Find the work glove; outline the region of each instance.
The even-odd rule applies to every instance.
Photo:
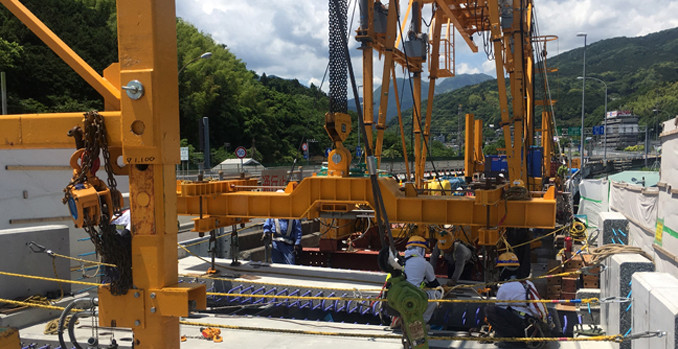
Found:
[[[271,238],[271,233],[270,231],[266,231],[262,234],[261,239],[262,242],[266,241],[269,241]]]
[[[294,246],[294,252],[296,258],[300,257],[303,250],[302,246],[299,244]]]

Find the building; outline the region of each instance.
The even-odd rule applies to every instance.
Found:
[[[219,164],[213,167],[211,170],[214,174],[222,170],[224,174],[231,174],[243,172],[247,173],[251,175],[258,175],[266,168],[255,160],[251,158],[244,158],[242,159],[227,159],[223,161]]]
[[[607,134],[606,140],[608,148],[619,149],[638,144],[640,137],[639,125],[638,124],[639,117],[630,111],[612,111],[607,113],[607,130],[605,131]]]

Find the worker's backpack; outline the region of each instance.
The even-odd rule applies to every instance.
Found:
[[[545,323],[547,323],[549,319],[548,312],[544,303],[538,303],[528,303],[527,306],[531,311],[531,313],[536,315],[535,317]],[[534,285],[525,281],[521,281],[521,283],[525,289],[526,294],[525,299],[528,300],[541,300],[540,296]]]

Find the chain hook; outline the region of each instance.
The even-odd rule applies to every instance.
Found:
[[[27,243],[26,244],[33,253],[46,253],[51,255],[52,251],[51,250],[47,250],[46,247],[43,246],[34,241],[31,241]]]

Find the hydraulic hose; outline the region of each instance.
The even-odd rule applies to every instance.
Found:
[[[63,338],[64,327],[64,323],[68,314],[79,304],[84,304],[88,308],[93,308],[98,301],[94,298],[81,298],[73,301],[66,306],[62,312],[59,319],[58,328],[57,335],[58,333],[58,340],[61,348],[68,348]],[[77,318],[75,315],[71,319],[69,326],[69,337],[70,335],[70,330],[72,326]],[[77,349],[83,349],[73,340],[74,336],[70,338]]]
[[[90,311],[83,311],[73,314],[71,321],[69,321],[68,326],[68,330],[69,338],[74,348],[79,349],[83,349],[79,344],[75,335],[74,331],[75,323],[79,317],[94,316],[96,311],[92,310]]]

